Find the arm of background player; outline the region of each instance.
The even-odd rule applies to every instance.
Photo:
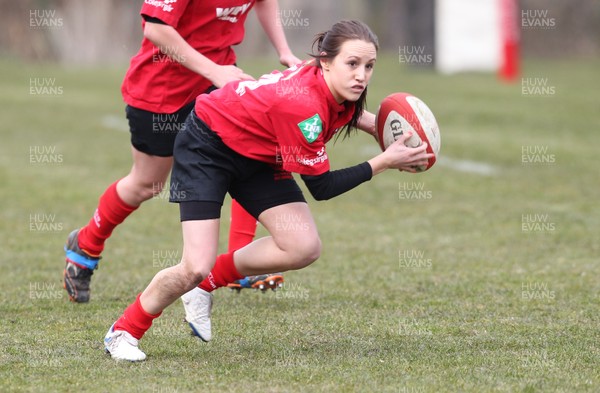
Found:
[[[197,51],[185,41],[177,31],[171,25],[150,22],[146,22],[144,29],[144,37],[149,40],[164,53],[187,68],[201,75],[212,82],[215,86],[219,88],[231,81],[237,80],[254,79],[253,77],[245,73],[239,68],[232,65],[222,66],[215,63]]]
[[[256,2],[255,9],[258,19],[262,27],[278,54],[280,63],[285,66],[290,67],[301,62],[301,60],[294,56],[287,42],[280,19],[278,0],[260,0]]]

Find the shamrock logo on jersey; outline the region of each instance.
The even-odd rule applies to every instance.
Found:
[[[315,115],[299,123],[298,122],[298,126],[302,132],[307,141],[310,143],[314,142],[322,131],[322,122],[320,117],[317,113]]]

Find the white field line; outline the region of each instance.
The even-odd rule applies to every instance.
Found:
[[[492,176],[497,174],[500,172],[500,168],[491,164],[476,161],[451,158],[444,156],[438,158],[436,163],[442,166],[450,168],[458,171],[486,176]]]
[[[451,158],[446,156],[439,156],[435,165],[439,165],[448,168],[462,172],[475,174],[485,176],[495,176],[502,170],[498,167],[488,163],[469,160]],[[369,144],[361,146],[360,150],[361,156],[368,157],[373,157],[381,152],[380,148],[375,144]]]

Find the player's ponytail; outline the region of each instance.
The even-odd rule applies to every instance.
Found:
[[[359,39],[374,44],[377,51],[379,47],[378,40],[376,36],[367,25],[360,21],[354,20],[343,20],[333,25],[330,30],[317,34],[312,44],[313,52],[311,56],[317,59],[317,66],[321,67],[320,59],[332,59],[338,55],[343,43],[349,40]],[[355,111],[350,121],[345,127],[345,137],[350,135],[352,130],[357,128],[358,122],[366,105],[367,88],[365,88],[358,100],[354,103]]]

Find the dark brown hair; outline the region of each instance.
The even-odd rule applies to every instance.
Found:
[[[333,59],[338,55],[341,47],[344,42],[357,39],[374,44],[376,50],[378,50],[379,46],[377,37],[366,24],[357,20],[343,20],[333,25],[330,30],[319,33],[313,42],[313,53],[311,56],[317,59],[317,67],[321,67],[320,59]],[[352,118],[345,127],[345,137],[351,134],[352,129],[356,129],[358,122],[366,105],[367,88],[365,88],[358,100],[354,103],[355,107],[355,111]]]

